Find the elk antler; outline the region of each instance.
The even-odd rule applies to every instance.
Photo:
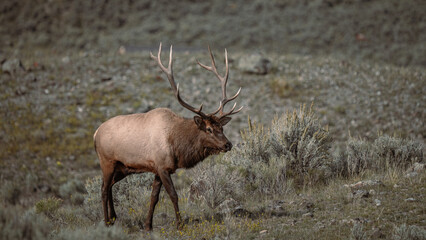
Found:
[[[198,109],[197,109],[193,107],[181,99],[179,91],[179,84],[176,85],[173,74],[172,63],[172,46],[171,44],[170,50],[169,63],[167,68],[162,64],[161,59],[161,52],[162,44],[160,43],[157,57],[155,57],[152,53],[152,51],[150,54],[152,59],[154,59],[158,64],[162,71],[166,74],[172,88],[174,92],[176,97],[181,105],[191,111],[199,115],[204,118],[207,118],[208,116],[202,112],[201,112],[203,105],[202,103]]]
[[[210,46],[208,46],[208,48],[210,55],[212,66],[207,66],[201,63],[197,60],[197,63],[202,67],[214,73],[221,83],[222,91],[222,100],[220,101],[220,105],[218,109],[214,112],[210,114],[208,114],[209,116],[217,114],[219,111],[220,117],[221,118],[222,118],[229,115],[235,114],[242,110],[243,107],[240,107],[238,110],[234,111],[236,106],[236,102],[230,111],[226,113],[223,112],[223,107],[224,109],[225,104],[235,99],[239,94],[241,90],[241,86],[240,88],[235,95],[228,99],[226,93],[226,86],[228,78],[229,72],[229,67],[228,63],[227,50],[225,49],[225,65],[226,71],[225,69],[225,74],[222,78],[219,74],[216,67],[214,57],[211,51]]]

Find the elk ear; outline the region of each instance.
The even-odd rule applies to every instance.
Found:
[[[201,129],[205,129],[205,123],[201,117],[199,116],[194,116],[194,121],[199,128]]]
[[[223,117],[222,119],[221,117],[219,121],[222,126],[224,126],[233,118],[229,117]]]

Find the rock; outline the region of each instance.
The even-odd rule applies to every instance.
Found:
[[[61,59],[64,64],[69,64],[70,62],[70,57],[68,56],[66,56]]]
[[[371,222],[371,220],[365,218],[359,217],[352,219],[352,222],[355,223],[359,223],[363,224]]]
[[[404,200],[407,202],[414,202],[417,200],[413,198],[408,198]]]
[[[340,219],[340,224],[350,224],[351,222],[351,220],[346,219],[342,219],[341,221]]]
[[[237,201],[232,198],[230,198],[225,200],[218,206],[218,210],[220,214],[228,214],[232,212],[237,208],[241,206],[240,205]]]
[[[381,206],[381,201],[379,199],[375,199],[374,201],[376,205],[377,206]]]
[[[241,207],[242,206],[237,206],[239,207],[236,207],[232,214],[236,217],[247,217],[252,218],[253,216],[253,214],[247,210]]]
[[[414,172],[418,172],[418,173],[422,172],[425,168],[425,164],[423,163],[414,163],[412,167]]]
[[[366,180],[364,181],[360,181],[356,183],[348,185],[343,185],[346,187],[348,187],[352,189],[357,189],[365,187],[369,186],[368,187],[380,185],[385,185],[379,180]]]
[[[13,74],[20,72],[24,72],[26,71],[21,61],[20,60],[15,58],[16,59],[7,59],[2,65],[2,72]]]
[[[28,90],[26,86],[21,85],[20,87],[19,85],[15,91],[15,93],[17,96],[21,96],[26,94]]]
[[[124,46],[120,46],[118,50],[118,52],[120,55],[124,55],[126,52],[126,48]]]
[[[369,192],[365,190],[360,190],[360,189],[355,191],[351,194],[353,194],[353,198],[357,199],[364,198],[368,198],[369,196]]]
[[[237,68],[244,72],[252,74],[257,74],[264,75],[268,73],[271,69],[272,66],[270,60],[264,57],[262,54],[258,53],[253,53],[255,54],[246,55],[241,57],[238,63],[238,64]]]
[[[311,212],[309,212],[304,214],[303,213],[302,217],[311,217],[311,218],[315,215]]]
[[[418,176],[418,172],[410,172],[406,174],[405,177],[408,178],[413,178],[417,176]]]
[[[38,186],[38,190],[39,190],[44,193],[47,193],[51,191],[51,187],[48,185],[40,185]]]
[[[416,162],[408,169],[406,174],[405,177],[408,178],[413,178],[417,176],[425,169],[425,165],[424,163],[420,163]]]
[[[275,201],[267,207],[266,212],[266,213],[276,217],[288,216],[290,214],[286,211],[285,211],[282,205],[283,203],[284,205],[284,200],[278,200],[280,201]]]

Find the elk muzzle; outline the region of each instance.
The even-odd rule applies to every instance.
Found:
[[[224,152],[230,151],[231,150],[233,146],[231,142],[229,140],[224,146]]]

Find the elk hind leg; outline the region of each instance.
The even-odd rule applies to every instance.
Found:
[[[109,214],[110,210],[108,205],[112,205],[112,197],[110,200],[109,196],[111,193],[113,176],[113,172],[105,171],[103,173],[103,177],[102,190],[101,188],[102,194],[103,207],[104,215],[104,219],[105,223],[107,226],[113,224],[111,221]]]
[[[113,202],[112,189],[113,185],[123,179],[126,175],[121,169],[117,169],[117,167],[113,175],[112,181],[110,185],[110,189],[108,191],[108,198],[109,214],[109,218],[112,223],[114,223],[117,218],[116,212],[115,211]]]

